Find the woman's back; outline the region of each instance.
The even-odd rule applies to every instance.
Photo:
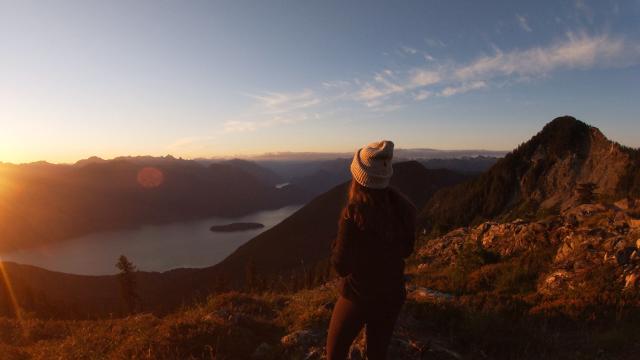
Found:
[[[383,190],[377,190],[375,195],[384,200],[372,205],[353,203],[348,204],[340,217],[338,235],[335,241],[332,256],[332,265],[342,277],[341,293],[351,300],[360,301],[378,298],[404,298],[404,259],[413,252],[416,208],[401,194],[396,189],[388,188]]]

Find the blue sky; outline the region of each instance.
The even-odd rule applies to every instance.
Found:
[[[633,147],[640,147],[640,1],[599,0],[535,1],[140,1],[0,1],[0,161],[22,162],[39,160],[70,162],[93,155],[105,157],[148,154],[190,157],[251,154],[276,151],[350,151],[375,139],[393,139],[398,147],[508,150],[523,142],[556,116],[570,114],[598,127],[612,139]]]

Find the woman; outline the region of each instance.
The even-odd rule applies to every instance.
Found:
[[[415,237],[415,222],[416,210],[409,200],[396,190],[388,186],[393,173],[392,160],[394,144],[389,140],[367,145],[355,153],[350,169],[353,177],[347,202],[340,216],[338,234],[332,245],[331,263],[341,278],[340,295],[334,307],[327,338],[327,360],[345,360],[351,344],[364,325],[366,325],[366,357],[371,360],[385,359],[388,347],[396,320],[406,296],[404,281],[404,259],[413,252]]]

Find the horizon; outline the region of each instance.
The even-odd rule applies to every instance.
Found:
[[[307,152],[285,151],[276,151],[274,152],[269,152],[250,154],[235,154],[224,156],[196,157],[185,157],[168,154],[153,155],[149,154],[125,155],[118,155],[111,157],[103,157],[96,155],[80,158],[74,160],[57,162],[45,160],[39,160],[24,162],[13,162],[0,160],[0,164],[25,165],[40,163],[46,163],[54,165],[72,165],[84,160],[89,160],[94,159],[99,160],[110,161],[122,158],[143,158],[147,157],[156,158],[172,158],[181,160],[196,161],[202,160],[207,161],[242,160],[253,161],[314,161],[349,158],[353,157],[353,152],[340,151],[334,152]],[[396,148],[395,152],[410,151],[418,151],[433,152],[437,154],[443,153],[447,155],[442,157],[416,157],[419,159],[446,159],[472,157],[494,157],[498,158],[512,150],[467,149],[444,149],[422,148]],[[459,156],[453,157],[451,153],[459,153]],[[406,160],[404,157],[399,159]]]
[[[248,157],[287,151],[299,153],[348,152],[377,139],[392,139],[399,148],[490,149],[509,151],[528,139],[556,116],[569,114],[601,130],[610,139],[633,148],[640,148],[640,108],[636,102],[640,94],[640,1],[600,2],[584,0],[526,3],[409,2],[402,4],[355,2],[292,3],[287,1],[188,3],[141,1],[134,4],[123,1],[105,3],[68,0],[55,3],[0,0],[0,80],[0,161],[13,163],[46,162],[67,163],[94,156],[113,158],[123,154],[161,156],[168,154],[181,158]]]

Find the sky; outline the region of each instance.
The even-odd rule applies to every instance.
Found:
[[[262,1],[60,0],[56,1],[0,0],[0,162],[71,162],[94,155],[109,158],[122,155],[173,155],[187,158],[243,155],[283,151],[351,151],[374,140],[389,139],[402,148],[471,149],[509,150],[528,139],[555,117],[568,114],[600,128],[609,138],[632,147],[640,147],[640,0],[492,1]]]

